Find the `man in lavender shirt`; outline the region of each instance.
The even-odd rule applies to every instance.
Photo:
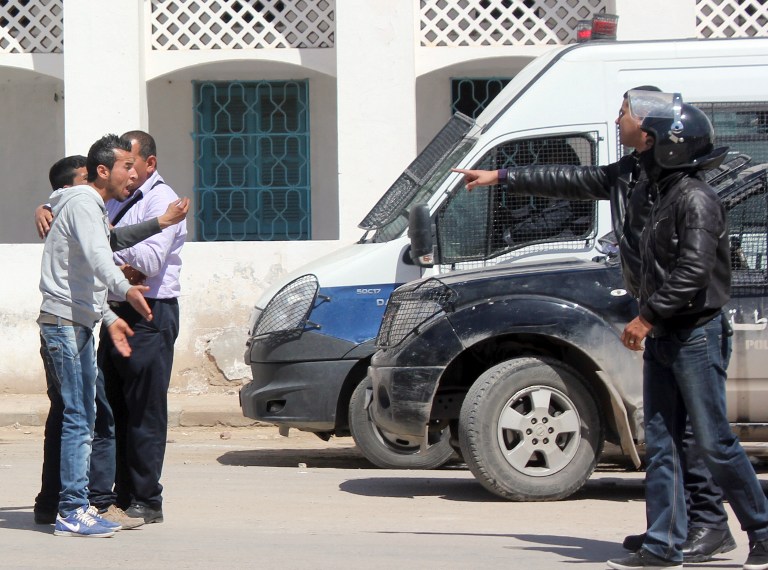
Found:
[[[186,222],[183,221],[130,248],[114,253],[115,264],[125,267],[124,271],[131,283],[142,283],[150,288],[144,295],[155,316],[152,321],[147,321],[126,303],[110,299],[110,308],[130,325],[135,334],[129,339],[133,353],[127,358],[120,354],[107,335],[101,334],[97,360],[105,378],[106,393],[114,414],[116,458],[100,457],[94,458],[107,464],[112,460],[115,483],[113,497],[103,497],[102,503],[116,502],[131,517],[141,517],[147,523],[163,522],[161,473],[164,459],[168,420],[167,397],[173,363],[174,345],[179,330],[180,254],[186,235]],[[180,199],[157,171],[157,153],[154,138],[142,131],[131,131],[122,136],[131,142],[137,177],[131,197],[123,202],[111,201],[106,205],[110,221],[117,228],[156,217],[164,212],[169,202]],[[109,475],[109,466],[105,465],[95,471]]]

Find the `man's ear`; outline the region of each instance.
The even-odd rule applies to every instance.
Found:
[[[157,167],[157,160],[156,156],[152,155],[150,155],[146,160],[148,174],[152,174],[156,171]]]
[[[655,142],[655,140],[653,136],[649,134],[646,133],[646,135],[644,141],[644,151],[650,150],[654,146]]]
[[[105,179],[109,178],[111,171],[112,170],[105,165],[101,164],[100,163],[97,167],[97,174],[99,178]]]

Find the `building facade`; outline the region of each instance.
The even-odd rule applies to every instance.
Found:
[[[0,285],[0,339],[5,357],[0,361],[0,392],[43,392],[44,381],[36,350],[37,283],[41,248],[32,221],[32,211],[48,197],[47,167],[65,154],[85,154],[92,142],[105,133],[144,129],[157,138],[159,170],[179,194],[193,199],[189,240],[184,251],[182,322],[172,389],[180,391],[206,391],[248,375],[242,359],[249,308],[277,277],[320,255],[361,237],[357,225],[381,194],[456,110],[476,112],[532,59],[555,46],[574,42],[577,23],[603,12],[618,14],[618,40],[768,36],[768,3],[764,0],[347,0],[65,0],[10,0],[0,4],[0,127],[4,201],[0,214],[0,250],[12,277]]]

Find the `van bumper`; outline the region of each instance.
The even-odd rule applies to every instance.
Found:
[[[271,424],[315,432],[334,431],[336,424],[336,414],[339,395],[343,384],[350,370],[358,362],[355,360],[338,360],[334,361],[316,361],[285,363],[250,363],[254,379],[240,389],[240,403],[244,416]]]
[[[240,404],[244,416],[274,425],[315,432],[333,432],[338,425],[346,426],[347,418],[337,418],[339,399],[344,384],[353,367],[374,351],[371,343],[356,344],[310,331],[295,335],[270,334],[248,339],[245,362],[250,365],[253,380],[240,389]]]

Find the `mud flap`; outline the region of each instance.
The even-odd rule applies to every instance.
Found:
[[[610,396],[611,404],[616,425],[617,430],[620,438],[620,446],[625,455],[629,456],[636,468],[641,468],[641,461],[631,433],[627,411],[623,401],[605,373],[601,371],[597,371],[598,376],[600,377]]]

